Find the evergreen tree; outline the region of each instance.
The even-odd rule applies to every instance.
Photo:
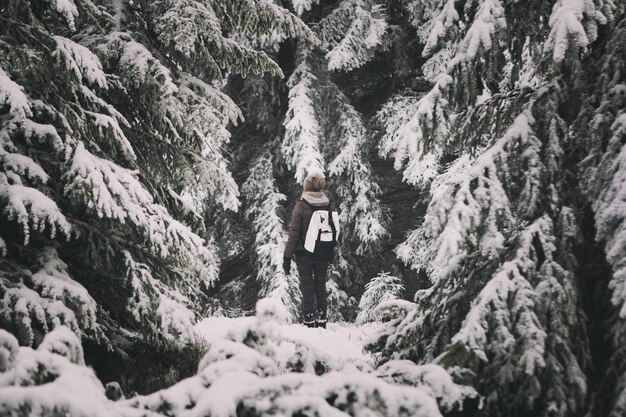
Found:
[[[612,31],[610,40],[607,44],[603,58],[598,65],[600,75],[593,86],[593,92],[585,101],[576,122],[577,129],[572,132],[573,140],[578,140],[583,144],[586,156],[581,162],[581,169],[584,174],[582,184],[585,195],[593,209],[595,216],[596,239],[605,246],[606,258],[612,269],[612,276],[608,284],[614,310],[610,312],[611,325],[608,329],[611,335],[604,343],[609,346],[612,353],[609,364],[614,371],[602,375],[601,389],[609,391],[608,398],[616,398],[602,405],[603,396],[598,395],[596,407],[600,410],[607,410],[610,416],[617,416],[626,412],[626,364],[623,359],[626,333],[625,274],[626,256],[624,234],[624,184],[626,165],[624,139],[626,132],[625,66],[626,54],[625,42],[626,38],[626,22],[623,18]]]
[[[423,95],[400,95],[392,98],[377,115],[384,128],[380,154],[393,157],[406,182],[429,189],[429,204],[422,222],[395,251],[402,261],[428,276],[433,287],[416,293],[416,307],[384,328],[372,349],[379,350],[387,360],[400,356],[420,362],[434,361],[456,371],[456,377],[471,381],[486,401],[480,415],[568,415],[584,412],[587,406],[590,351],[579,298],[581,289],[573,251],[579,240],[578,200],[569,192],[576,182],[570,167],[582,158],[580,153],[572,153],[572,142],[582,140],[570,132],[568,119],[577,110],[573,101],[580,91],[581,59],[598,36],[598,27],[616,25],[623,17],[623,9],[612,2],[556,2],[552,8],[524,5],[527,22],[522,22],[517,3],[492,1],[466,2],[461,9],[452,1],[406,4],[423,43],[423,52],[428,58],[422,68],[434,87]]]
[[[386,272],[383,272],[375,277],[366,285],[365,290],[359,302],[359,312],[356,319],[357,324],[375,320],[375,316],[374,312],[379,304],[400,298],[405,290],[401,280],[397,277],[393,276]]]
[[[146,338],[156,343],[180,344],[195,340],[193,327],[204,289],[216,283],[220,264],[216,246],[204,224],[205,211],[215,208],[238,211],[239,192],[222,151],[229,138],[228,125],[242,118],[239,108],[212,82],[228,73],[282,74],[276,63],[265,54],[228,37],[237,30],[249,37],[269,35],[315,37],[296,15],[271,2],[207,2],[192,0],[165,0],[154,2],[57,1],[49,2],[14,0],[1,7],[3,24],[0,33],[0,182],[1,238],[0,321],[25,344],[38,345],[46,333],[63,323],[85,339],[116,345],[126,339]]]
[[[282,254],[286,241],[286,232],[282,220],[278,215],[281,203],[286,197],[278,192],[274,183],[272,160],[270,154],[263,154],[256,161],[242,189],[249,206],[246,211],[246,215],[251,221],[256,235],[255,240],[257,259],[257,281],[261,283],[261,288],[257,297],[263,298],[268,297],[278,299],[285,307],[289,313],[291,321],[297,322],[299,317],[301,296],[296,271],[288,275],[284,274],[282,267],[283,258]]]

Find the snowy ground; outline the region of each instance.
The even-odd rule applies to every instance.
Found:
[[[348,363],[365,362],[373,366],[375,361],[372,355],[363,351],[363,343],[380,325],[375,323],[357,326],[353,324],[343,323],[329,323],[327,329],[315,328],[308,328],[300,324],[286,324],[280,325],[279,330],[283,338],[287,341],[291,341],[310,346],[316,351],[322,352],[340,362]],[[255,320],[254,316],[236,318],[216,317],[205,318],[195,326],[198,333],[210,343],[225,338],[228,333],[249,327]],[[283,343],[279,354],[284,357],[289,356],[294,345]]]

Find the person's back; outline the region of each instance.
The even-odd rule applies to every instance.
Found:
[[[311,220],[315,217],[314,221],[318,223],[320,218],[326,219],[330,222],[333,234],[331,242],[336,241],[338,230],[337,216],[332,214],[333,210],[329,200],[324,191],[326,183],[323,173],[312,170],[304,181],[302,198],[297,201],[292,212],[287,243],[285,247],[283,268],[287,275],[290,271],[291,259],[295,256],[296,265],[298,269],[302,294],[302,316],[304,324],[310,327],[326,327],[327,296],[326,285],[330,260],[325,256],[320,259],[313,252],[305,250],[305,244],[307,233],[313,225],[318,228],[318,224],[312,225]],[[328,210],[329,216],[313,216],[317,210]]]

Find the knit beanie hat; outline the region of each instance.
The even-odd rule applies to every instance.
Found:
[[[325,180],[325,176],[322,170],[316,167],[312,167],[309,171],[305,180],[306,181],[312,180],[314,178],[324,178]]]
[[[304,186],[305,190],[314,191],[320,191],[324,188],[326,183],[325,180],[325,176],[323,172],[318,168],[313,167],[308,173],[306,179],[305,177]]]

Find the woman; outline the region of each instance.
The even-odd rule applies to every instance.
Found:
[[[302,311],[303,323],[308,327],[326,327],[327,298],[326,287],[329,262],[314,261],[309,258],[304,247],[304,243],[309,224],[315,207],[330,207],[330,201],[324,192],[326,181],[323,173],[318,170],[311,170],[305,179],[301,199],[297,201],[292,213],[289,229],[288,240],[285,247],[283,267],[285,274],[290,274],[291,260],[295,254],[296,265],[298,270],[302,295]]]

